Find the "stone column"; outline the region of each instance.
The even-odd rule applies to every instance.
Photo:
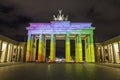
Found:
[[[34,37],[34,35],[31,35],[31,44],[30,51],[31,49],[30,57],[30,61],[33,61],[33,57],[34,55],[33,56],[34,50],[33,52],[34,47],[33,49],[34,41],[33,43]]]
[[[50,45],[50,62],[54,62],[55,60],[55,38],[54,34],[51,34],[51,38]]]
[[[119,59],[119,64],[120,62],[120,40],[118,43],[119,53],[118,51]]]
[[[10,53],[10,62],[12,62],[13,54],[13,44],[11,44]]]
[[[78,54],[79,52],[78,56],[79,54],[78,58],[78,62],[83,62],[83,58],[82,54],[83,56],[82,51],[82,39],[81,34],[78,34]]]
[[[11,44],[8,44],[8,51],[7,58],[7,62],[10,62],[10,58],[11,50]]]
[[[102,46],[101,47],[102,59],[102,60],[100,61],[105,62],[105,52],[104,45]]]
[[[18,52],[17,47],[18,47],[15,43],[15,50],[14,52],[15,58],[14,60],[16,63],[17,59]]]
[[[66,53],[65,58],[66,62],[70,62],[70,34],[68,32],[66,35]]]
[[[101,62],[100,59],[100,49],[101,51],[100,46],[98,46],[97,49],[97,56],[96,56],[97,58],[97,62]]]
[[[46,56],[46,51],[45,53],[46,49],[45,46],[46,48],[45,43],[45,36],[43,34],[43,62],[45,62]]]
[[[105,60],[106,56],[105,58],[105,48],[104,44],[102,48],[103,50],[103,60],[104,58],[103,62],[105,63],[106,58]]]
[[[39,38],[38,51],[38,60],[39,62],[43,62],[43,35],[41,34],[39,34]]]
[[[17,49],[18,49],[17,54],[17,62],[21,61],[20,60],[20,56],[21,58],[20,53],[20,46],[18,46]]]
[[[107,45],[108,55],[108,62],[110,62],[110,53],[109,44]]]
[[[36,61],[36,45],[37,41],[36,36],[34,36],[33,41],[33,61]]]
[[[120,63],[120,57],[119,50],[120,52],[119,42],[117,42],[118,46],[117,50],[118,48],[118,51],[116,52],[117,62],[118,63]]]
[[[112,48],[113,54],[112,52],[113,56],[113,63],[116,63],[115,55],[114,44],[113,42],[112,44]]]
[[[78,35],[76,36],[75,45],[75,62],[78,62],[78,55],[79,57],[78,53],[79,55],[78,48]]]
[[[113,51],[113,47],[111,43],[110,45],[109,48],[110,46],[110,51],[111,59],[111,63],[114,63],[114,58]]]
[[[90,34],[90,45],[91,57],[91,62],[95,62],[95,58],[94,49],[94,43],[93,38],[93,34]]]
[[[30,61],[31,48],[31,34],[28,34],[27,44],[26,57],[26,61]]]
[[[106,45],[103,46],[104,54],[104,61],[106,64]]]
[[[3,62],[7,62],[7,58],[8,52],[8,47],[9,43],[7,43],[6,51],[5,56],[5,61]]]
[[[20,62],[24,62],[24,53],[26,53],[22,51],[26,48],[23,48],[22,44],[20,47],[20,59],[19,60]]]
[[[11,44],[11,49],[10,60],[12,63],[13,54],[13,50],[14,46],[15,45]]]
[[[91,46],[90,35],[88,37],[88,62],[92,62],[92,61],[91,57],[92,59],[91,55],[92,57],[91,52]]]
[[[89,62],[89,53],[88,40],[88,36],[85,40],[85,61],[88,62]]]
[[[0,44],[0,62],[1,62],[2,50],[2,45],[3,41],[1,39]]]
[[[115,63],[119,63],[119,49],[118,42],[114,43],[113,42],[114,53]]]

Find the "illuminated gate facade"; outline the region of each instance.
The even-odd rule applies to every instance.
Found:
[[[59,10],[59,15],[58,13],[57,18],[54,14],[54,21],[52,21],[49,23],[30,23],[30,26],[26,28],[28,31],[27,49],[26,56],[26,60],[27,62],[32,61],[36,61],[36,57],[37,57],[37,61],[40,62],[45,62],[46,60],[46,44],[46,40],[50,39],[50,54],[49,61],[51,62],[55,62],[56,46],[56,40],[65,40],[65,62],[71,62],[71,59],[70,40],[75,40],[75,62],[83,62],[83,49],[82,42],[84,39],[85,49],[85,61],[88,62],[95,62],[94,49],[93,32],[93,31],[95,28],[90,25],[93,23],[88,22],[82,23],[78,23],[67,21],[68,17],[66,16],[65,18],[64,16],[61,12],[61,10]],[[36,52],[38,55],[36,56]]]

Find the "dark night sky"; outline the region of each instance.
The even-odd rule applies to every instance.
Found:
[[[53,14],[57,14],[57,10],[62,9],[64,14],[70,15],[69,16],[69,20],[72,22],[86,22],[90,21],[93,22],[93,26],[96,27],[95,34],[95,41],[103,41],[116,36],[120,34],[120,0],[0,0],[0,34],[7,36],[14,39],[18,41],[24,41],[26,40],[27,32],[25,28],[25,27],[29,25],[29,22],[49,22],[53,19],[52,16]]]

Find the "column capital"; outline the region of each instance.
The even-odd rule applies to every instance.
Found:
[[[93,36],[94,34],[95,33],[91,32],[90,35]]]
[[[33,35],[30,33],[26,34],[29,35]]]
[[[42,39],[43,35],[42,37],[42,34],[39,34],[39,39]]]
[[[54,34],[51,34],[50,38],[52,42],[53,40],[54,42],[54,36],[55,38]]]
[[[68,31],[66,34],[66,37],[69,37],[70,35],[70,33]]]

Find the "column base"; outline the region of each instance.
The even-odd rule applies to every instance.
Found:
[[[54,63],[56,61],[53,60],[49,60],[50,63]]]
[[[27,62],[30,61],[30,56],[28,55],[26,55],[26,60]]]

